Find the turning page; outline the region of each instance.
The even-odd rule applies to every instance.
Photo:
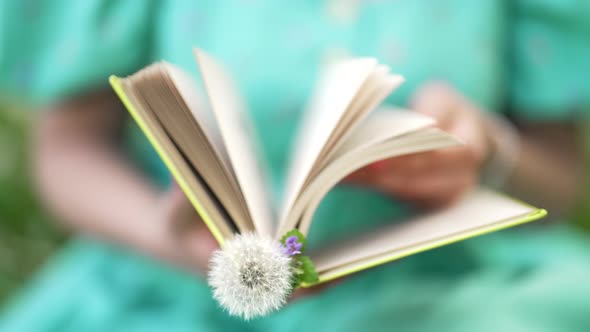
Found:
[[[183,155],[156,117],[149,105],[140,95],[129,79],[122,79],[112,76],[109,81],[133,117],[172,173],[179,184],[199,213],[219,243],[223,243],[227,239],[231,238],[234,231],[233,224],[224,211],[215,200],[209,188],[199,176],[195,176],[194,170],[190,163]]]
[[[372,110],[404,80],[401,76],[389,74],[389,67],[378,65],[376,60],[372,58],[359,58],[337,62],[328,66],[321,75],[301,126],[291,159],[291,163],[282,205],[280,212],[280,224],[284,222],[305,186],[317,173],[323,166],[322,162],[354,127],[359,124],[368,113]]]
[[[216,119],[229,158],[249,211],[251,220],[255,227],[256,233],[269,235],[273,234],[274,230],[270,197],[267,191],[267,185],[258,163],[256,150],[253,145],[255,136],[245,106],[236,89],[232,80],[219,63],[201,50],[195,48],[194,53],[214,115]]]
[[[280,232],[285,232],[295,227],[304,234],[308,233],[314,213],[325,195],[347,175],[364,166],[376,161],[408,154],[461,145],[459,141],[443,131],[433,127],[434,119],[421,114],[404,110],[395,110],[391,108],[384,108],[378,112],[374,113],[353,131],[349,135],[340,145],[327,162],[325,167],[302,189],[299,196],[292,206],[286,218],[281,224]]]

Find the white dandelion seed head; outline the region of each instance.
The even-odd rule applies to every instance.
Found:
[[[247,320],[259,316],[265,315],[279,308],[286,303],[287,298],[292,289],[292,277],[291,258],[284,253],[279,242],[272,239],[251,233],[238,235],[226,242],[223,248],[216,251],[211,258],[208,281],[213,290],[213,296],[231,315],[240,316]]]

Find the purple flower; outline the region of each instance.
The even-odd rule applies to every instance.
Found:
[[[294,235],[289,237],[286,240],[286,244],[289,245],[293,245],[297,244],[298,238],[298,237]]]
[[[302,243],[298,241],[298,237],[294,235],[289,237],[288,237],[285,242],[285,246],[283,246],[283,251],[286,255],[291,256],[298,255],[296,254],[301,254]]]

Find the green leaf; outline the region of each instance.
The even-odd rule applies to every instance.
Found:
[[[284,234],[280,241],[282,245],[286,245],[285,243],[286,239],[292,236],[297,236],[298,240],[298,242],[302,243],[301,253],[302,252],[303,253],[305,249],[306,245],[306,241],[304,236],[299,230],[295,229],[294,229]]]
[[[298,288],[302,281],[301,275],[294,275],[292,279],[291,286],[292,290],[296,290],[294,289]]]
[[[316,282],[318,279],[318,275],[314,265],[309,256],[305,256],[301,255],[297,257],[297,259],[300,263],[300,267],[303,271],[303,274],[299,275],[300,282],[311,283]]]

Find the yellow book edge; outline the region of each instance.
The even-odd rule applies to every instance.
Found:
[[[449,237],[441,240],[432,242],[401,253],[397,253],[372,261],[324,278],[320,277],[318,281],[314,283],[302,283],[300,286],[305,288],[310,287],[342,277],[351,274],[419,253],[425,251],[496,231],[533,221],[543,217],[548,213],[543,209],[538,209],[524,217],[510,222],[502,223]],[[196,198],[190,191],[187,184],[151,132],[140,115],[136,111],[123,90],[119,77],[111,75],[109,81],[112,87],[122,102],[156,151],[176,181],[207,226],[212,234],[222,247],[225,240],[219,230]]]
[[[222,247],[224,243],[224,239],[220,231],[193,194],[191,193],[187,184],[169,158],[146,124],[144,120],[135,109],[123,90],[121,82],[119,77],[111,75],[109,81],[112,87],[126,108],[148,139],[151,144],[170,172],[191,203],[207,226],[214,237]]]
[[[406,251],[394,253],[377,260],[368,262],[340,272],[324,277],[320,276],[319,281],[312,283],[302,283],[300,287],[308,288],[323,283],[340,278],[344,276],[358,272],[409,256],[464,240],[497,231],[526,223],[542,218],[547,215],[547,211],[543,209],[538,209],[534,207],[536,210],[523,217],[509,222],[503,222],[487,227],[470,231],[445,238],[437,241],[431,242],[425,244]],[[518,201],[527,206],[531,205]]]

